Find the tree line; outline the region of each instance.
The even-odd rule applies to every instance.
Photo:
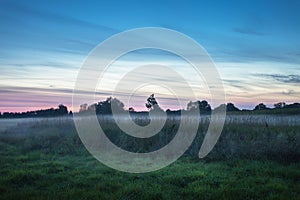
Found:
[[[112,112],[111,107],[113,106],[117,112],[129,111],[131,113],[145,113],[145,111],[140,112],[136,112],[133,107],[129,107],[128,110],[125,110],[124,105],[121,101],[116,98],[109,97],[104,101],[99,102],[91,105],[83,104],[80,106],[79,113],[83,113],[96,112],[96,114],[111,114]],[[280,102],[273,105],[275,106],[272,108],[267,107],[265,104],[261,103],[257,105],[251,110],[242,110],[237,107],[232,103],[223,104],[213,110],[225,108],[227,112],[245,112],[254,111],[252,112],[261,111],[283,110],[292,109],[299,109],[299,115],[300,113],[300,103],[287,104],[284,102]],[[199,101],[190,101],[187,105],[186,111],[191,111],[197,109],[203,114],[210,114],[212,110],[211,105],[205,100],[201,100],[203,101],[197,100]],[[158,110],[156,109],[162,110],[159,105],[153,93],[147,99],[145,105],[149,112],[153,110]],[[179,113],[183,110],[179,110],[173,111],[167,108],[166,113],[173,114]]]
[[[131,113],[146,113],[150,112],[154,110],[158,110],[163,111],[160,107],[153,93],[146,100],[145,106],[148,110],[148,112],[145,111],[141,112],[136,112],[132,106],[126,110],[123,102],[116,98],[108,97],[105,101],[101,101],[90,105],[86,104],[81,104],[79,110],[79,114],[86,114],[90,113],[103,114],[112,114],[112,106],[115,112],[120,113],[127,111]],[[261,103],[257,105],[251,110],[242,110],[237,107],[232,103],[223,104],[213,110],[222,109],[226,109],[227,112],[232,112],[241,113],[246,112],[271,113],[269,114],[283,113],[289,110],[296,110],[296,112],[291,112],[291,114],[300,114],[300,103],[287,104],[284,102],[275,103],[273,108],[268,108],[265,104]],[[7,118],[30,117],[54,117],[61,116],[72,115],[72,111],[68,112],[67,107],[60,103],[57,108],[53,108],[41,110],[22,112],[4,112],[3,115],[0,111],[0,118]],[[188,111],[199,110],[201,114],[210,114],[212,110],[211,106],[206,100],[198,101],[191,101],[187,104],[187,108],[183,111]],[[184,110],[179,110],[173,111],[167,108],[166,113],[169,114],[181,114],[179,113]]]
[[[1,113],[0,111],[0,117],[3,118],[14,118],[39,117],[54,117],[70,115],[72,114],[72,111],[68,112],[68,110],[66,106],[62,104],[58,105],[58,108],[53,108],[37,110],[33,111],[19,112],[7,112]]]

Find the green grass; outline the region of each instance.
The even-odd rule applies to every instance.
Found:
[[[116,171],[105,166],[92,157],[84,148],[78,137],[71,121],[52,121],[50,119],[28,124],[21,123],[0,133],[0,199],[184,199],[300,199],[300,165],[297,159],[285,160],[280,157],[250,157],[245,154],[251,153],[251,149],[246,150],[249,144],[258,149],[262,144],[255,146],[257,141],[264,139],[265,145],[269,142],[282,146],[289,144],[278,142],[281,134],[290,134],[295,133],[292,138],[296,138],[300,135],[298,126],[270,126],[268,130],[261,125],[253,126],[245,124],[241,126],[234,124],[229,124],[225,126],[221,139],[212,153],[205,160],[200,160],[188,154],[169,166],[158,171],[142,174],[132,174]],[[219,156],[225,152],[233,150],[244,153],[227,156]],[[265,152],[269,153],[271,145],[260,150],[256,149],[259,153]],[[297,150],[299,143],[292,140],[297,146],[289,149],[290,153]],[[230,140],[232,143],[230,148],[225,146]],[[275,153],[280,150],[281,146],[277,146]]]

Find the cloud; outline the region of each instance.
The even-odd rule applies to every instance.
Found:
[[[69,96],[73,94],[73,89],[59,88],[55,88],[51,87],[47,88],[27,87],[9,86],[5,86],[7,87],[0,87],[0,94],[14,93],[25,94],[47,94],[52,95],[50,94],[56,95],[61,94],[59,95]],[[94,91],[93,93],[88,91],[80,91],[80,94],[84,95],[87,94],[94,94]],[[107,95],[111,95],[111,93],[107,92],[98,92],[95,94]]]
[[[295,94],[295,91],[291,89],[286,89],[288,90],[284,90],[283,89],[282,94],[288,95],[292,95]]]
[[[300,75],[291,75],[275,74],[254,74],[254,76],[259,76],[264,78],[271,79],[284,83],[296,83],[296,84],[300,83]]]
[[[224,82],[226,86],[227,85],[240,89],[245,90],[249,90],[248,85],[247,87],[243,81],[235,80],[223,79],[222,82],[223,80],[223,84]]]

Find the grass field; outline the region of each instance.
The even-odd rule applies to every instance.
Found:
[[[266,116],[228,116],[222,135],[213,151],[202,161],[196,157],[207,125],[205,121],[201,124],[194,143],[182,158],[169,166],[158,171],[142,174],[132,174],[116,171],[105,166],[92,157],[86,150],[77,135],[73,122],[71,118],[25,119],[0,120],[0,199],[182,199],[300,199],[300,175],[299,150],[300,129],[299,116],[286,116],[282,117]],[[111,132],[111,139],[117,143],[123,140],[114,135],[117,129],[110,121],[105,121],[104,129]],[[137,152],[142,151],[141,148],[152,150],[147,142],[140,148],[136,148],[128,141],[124,147]],[[166,141],[172,138],[170,130],[170,124],[166,124],[159,137],[166,137]]]

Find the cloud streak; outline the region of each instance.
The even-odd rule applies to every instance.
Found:
[[[286,83],[290,83],[299,84],[300,82],[300,75],[296,75],[292,74],[288,75],[280,74],[256,74],[253,76],[257,76],[269,79],[271,79],[275,80],[279,82]]]

